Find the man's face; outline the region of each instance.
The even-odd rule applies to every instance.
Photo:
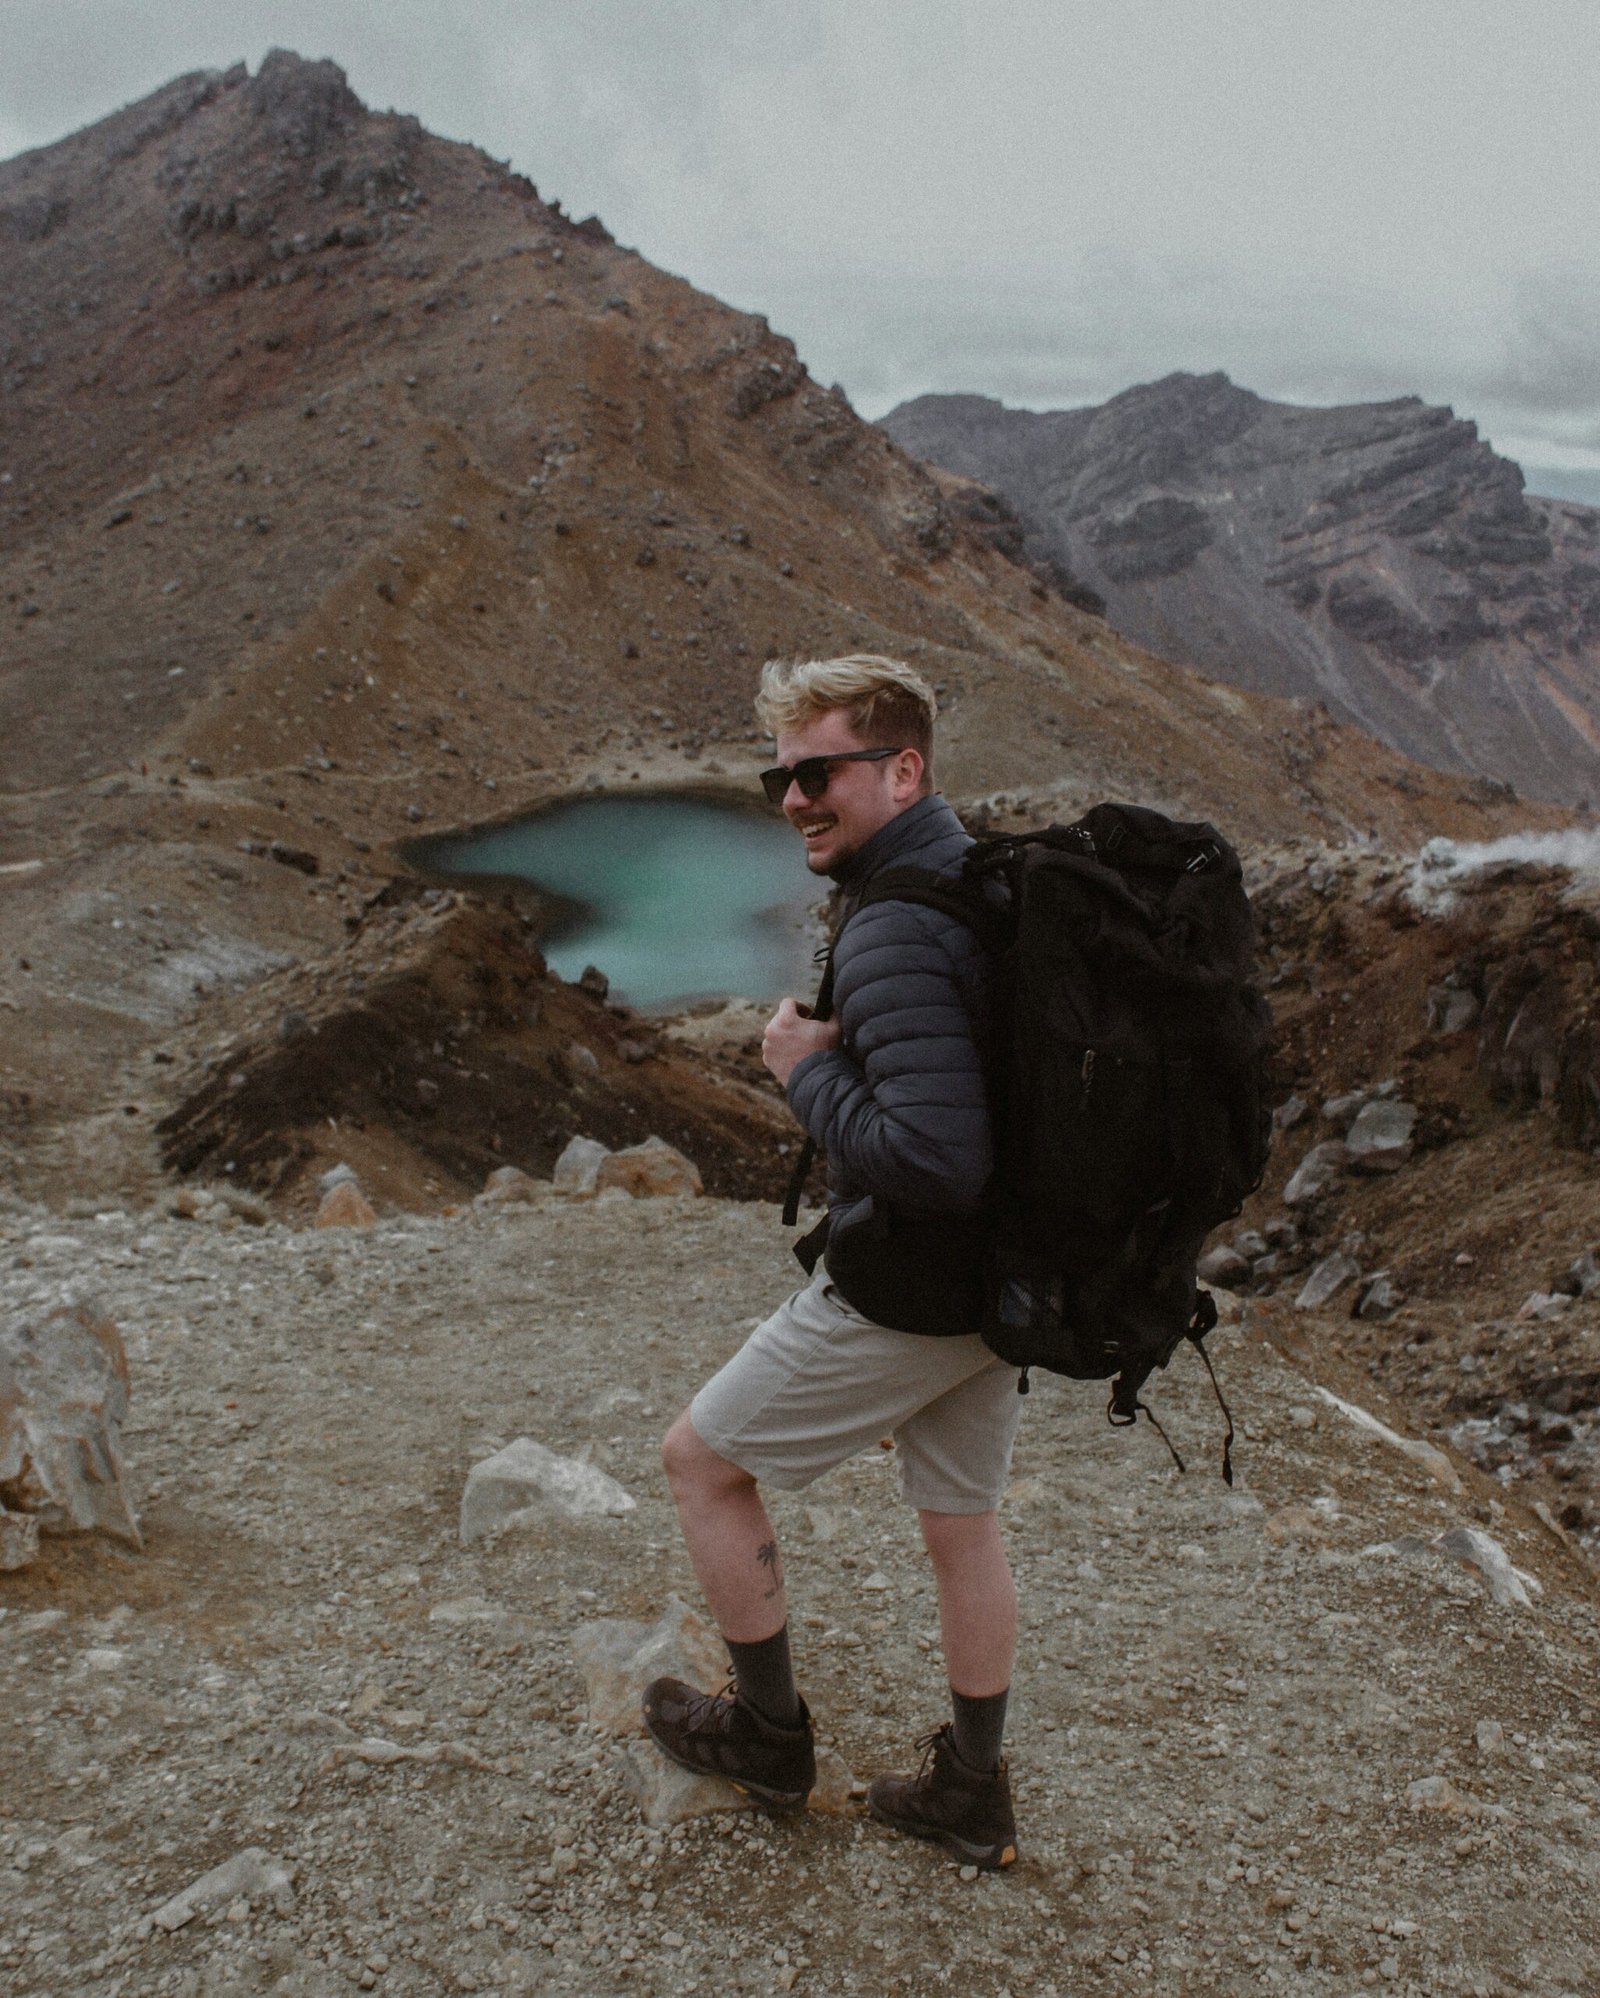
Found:
[[[818,875],[835,875],[879,829],[910,806],[921,795],[922,757],[913,748],[888,759],[832,764],[828,789],[816,800],[805,798],[797,783],[791,782],[781,805],[785,815],[804,836],[808,869]],[[850,727],[843,710],[833,710],[802,728],[780,733],[775,740],[778,761],[789,768],[806,758],[840,754],[870,747]]]

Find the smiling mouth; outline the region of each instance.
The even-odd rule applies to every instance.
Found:
[[[800,822],[798,828],[808,843],[831,830],[837,823],[837,819],[830,815],[822,818]]]

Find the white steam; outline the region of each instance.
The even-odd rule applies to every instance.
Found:
[[[1600,883],[1600,825],[1552,832],[1511,834],[1489,842],[1462,842],[1439,836],[1425,844],[1416,857],[1408,890],[1409,900],[1426,914],[1445,912],[1455,900],[1454,891],[1470,876],[1504,866],[1527,863],[1568,869],[1576,882]]]

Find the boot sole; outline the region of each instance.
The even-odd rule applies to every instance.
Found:
[[[656,1735],[646,1717],[646,1732],[655,1747],[670,1761],[690,1774],[719,1780],[775,1815],[791,1815],[804,1810],[813,1786],[798,1791],[777,1789],[732,1776],[690,1760]]]
[[[894,1829],[941,1845],[964,1862],[983,1870],[1003,1870],[1016,1862],[1018,1849],[1014,1839],[996,1842],[978,1843],[964,1839],[959,1834],[893,1815],[869,1798],[869,1811],[874,1820]]]

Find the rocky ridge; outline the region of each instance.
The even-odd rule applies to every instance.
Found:
[[[1519,468],[1496,454],[1469,422],[1414,398],[1320,410],[1273,403],[1217,375],[1174,374],[1090,408],[1032,414],[974,395],[925,395],[890,412],[882,427],[909,452],[994,490],[967,500],[967,509],[1086,604],[1098,602],[1116,629],[1162,655],[1243,688],[1317,700],[1423,763],[1507,780],[1528,796],[1571,801],[1600,799],[1600,509],[1526,496]]]

